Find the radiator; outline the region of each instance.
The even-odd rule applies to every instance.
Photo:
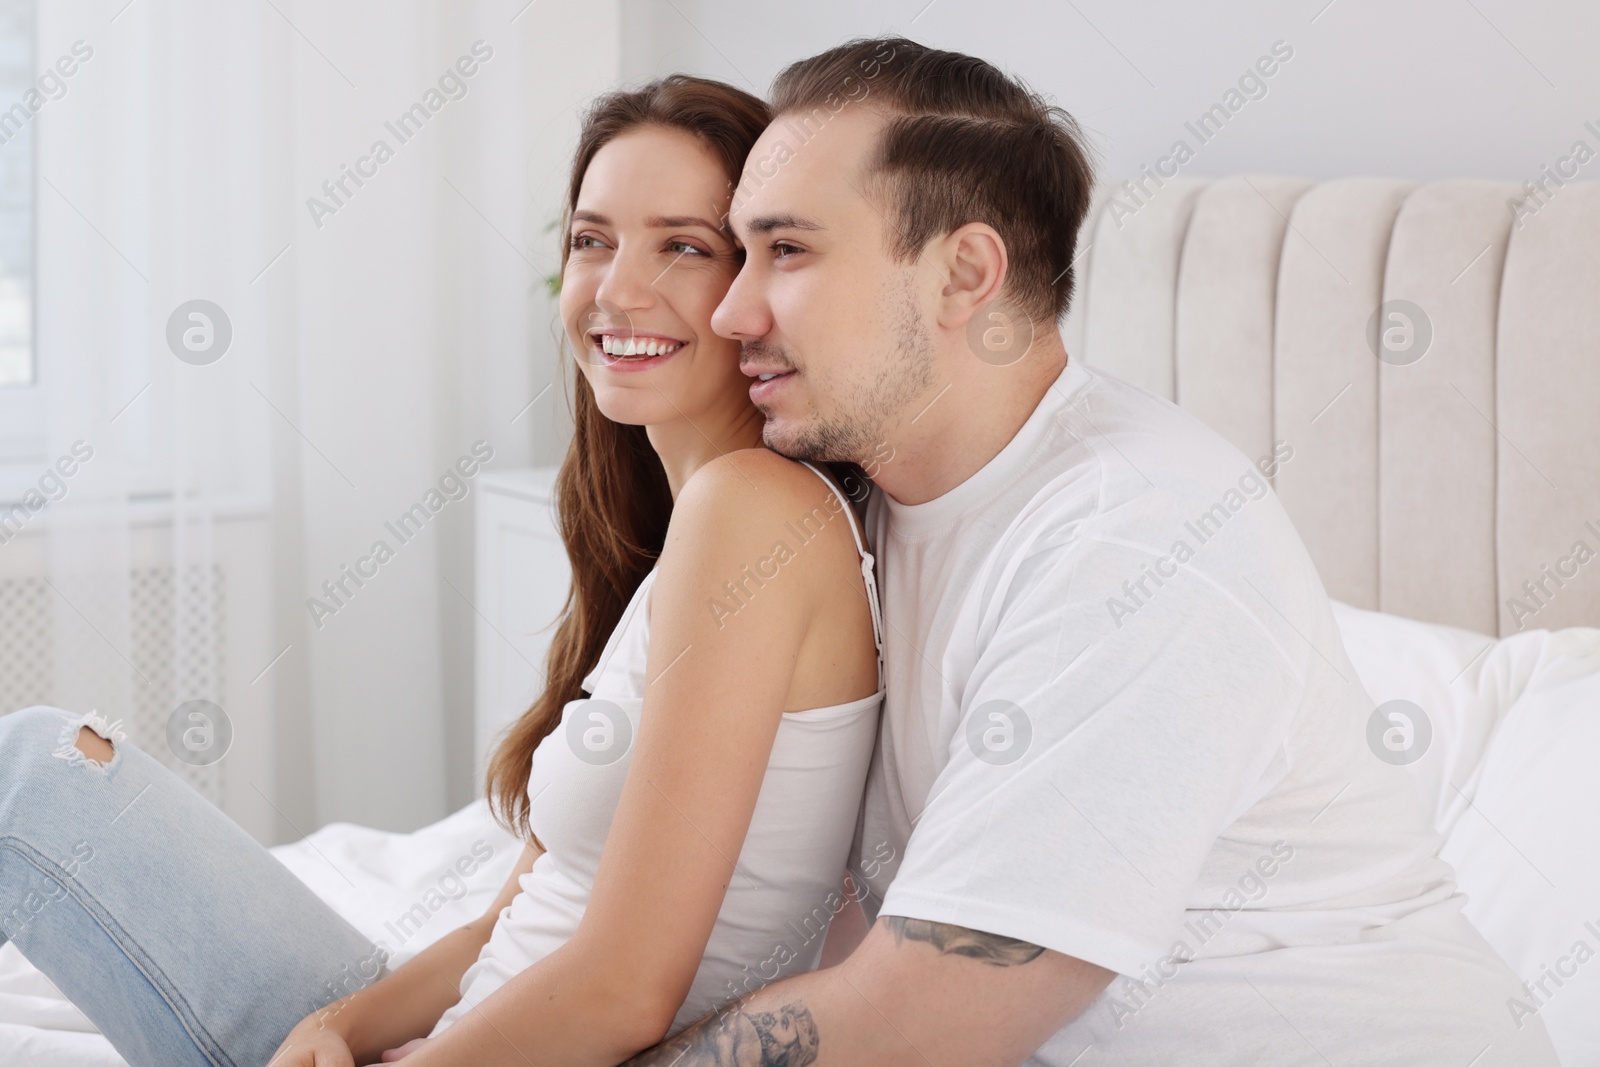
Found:
[[[107,691],[127,694],[125,706],[95,708],[112,719],[121,719],[129,740],[165,765],[265,843],[291,835],[275,805],[275,736],[271,715],[274,679],[266,669],[273,659],[269,527],[260,512],[219,517],[211,524],[212,565],[175,568],[170,563],[172,530],[170,513],[142,511],[129,534],[127,623],[125,647],[113,647],[107,634],[96,638],[108,644],[88,657],[100,669],[120,674]],[[0,714],[37,704],[65,706],[73,699],[57,682],[68,659],[57,646],[59,619],[75,620],[76,612],[49,578],[47,528],[40,522],[0,547]],[[222,759],[201,767],[179,759],[168,744],[167,724],[177,705],[194,698],[213,701],[224,709],[233,728],[233,742]],[[175,655],[178,620],[207,629],[214,639],[190,642],[201,654]]]

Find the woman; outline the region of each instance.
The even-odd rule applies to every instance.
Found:
[[[488,788],[495,814],[529,843],[493,907],[374,983],[333,999],[381,973],[382,956],[228,821],[98,719],[39,708],[0,719],[0,907],[25,891],[50,891],[52,903],[11,936],[134,1064],[344,1065],[405,1057],[409,1067],[505,1063],[616,1064],[736,995],[817,962],[855,821],[881,700],[879,621],[871,566],[848,502],[826,473],[765,451],[736,343],[714,335],[709,320],[743,260],[724,223],[744,157],[769,118],[759,100],[721,83],[678,76],[598,100],[584,124],[569,186],[560,309],[577,364],[574,438],[558,482],[562,529],[575,579],[549,658],[546,691],[506,735],[490,764]]]

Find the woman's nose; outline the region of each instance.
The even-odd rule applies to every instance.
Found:
[[[650,307],[655,299],[654,278],[644,257],[625,248],[612,257],[596,292],[596,302],[606,310],[632,312]]]

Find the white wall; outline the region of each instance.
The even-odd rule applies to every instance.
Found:
[[[1319,178],[1370,174],[1416,179],[1475,177],[1524,181],[1566,153],[1578,138],[1600,149],[1600,136],[1583,129],[1587,119],[1600,128],[1600,5],[1588,0],[1333,0],[1224,0],[1129,3],[1112,0],[895,0],[891,3],[829,0],[798,4],[743,0],[623,0],[623,75],[631,80],[679,69],[721,79],[764,93],[782,65],[855,36],[898,32],[922,43],[984,57],[1052,96],[1090,130],[1109,176],[1129,177],[1167,153],[1180,136],[1199,144],[1183,127],[1220,98],[1275,40],[1286,41],[1295,54],[1268,82],[1266,96],[1246,104],[1184,170],[1186,174],[1272,173]],[[1590,163],[1582,177],[1600,176],[1600,164]]]

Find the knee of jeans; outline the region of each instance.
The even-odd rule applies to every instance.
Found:
[[[0,750],[11,756],[23,757],[26,749],[42,745],[53,747],[56,743],[64,723],[71,717],[71,713],[49,706],[35,705],[0,716]]]
[[[15,768],[31,752],[40,756],[46,755],[103,772],[120,759],[120,743],[127,737],[120,720],[112,721],[95,711],[77,714],[41,704],[0,717],[0,748],[13,758],[8,760]]]

